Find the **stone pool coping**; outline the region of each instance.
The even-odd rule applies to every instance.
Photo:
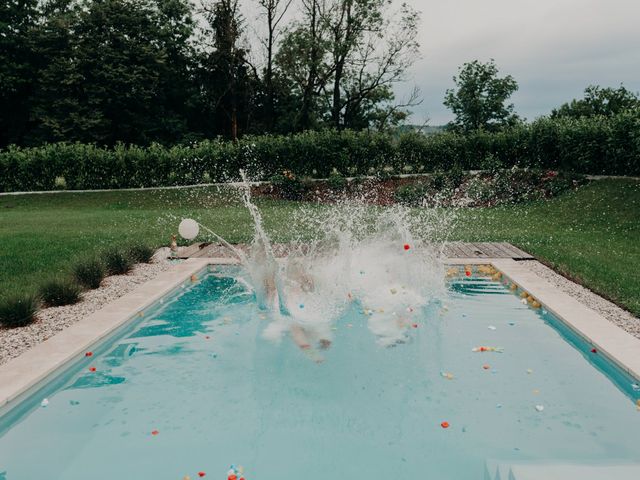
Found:
[[[450,259],[446,264],[457,265],[466,265],[491,264],[514,283],[534,297],[543,307],[581,337],[586,342],[596,348],[599,354],[603,354],[612,362],[636,380],[640,381],[640,340],[624,330],[568,294],[560,290],[548,281],[532,271],[526,266],[513,259]]]
[[[237,260],[226,258],[191,258],[160,274],[155,278],[143,284],[133,291],[116,300],[12,360],[0,366],[0,417],[8,412],[22,399],[41,386],[42,381],[57,372],[62,372],[63,368],[84,357],[84,353],[93,349],[115,331],[129,322],[139,313],[153,304],[210,265],[228,265],[237,264]],[[455,258],[443,262],[450,265],[466,265],[491,264],[511,280],[538,300],[546,309],[611,360],[615,364],[634,378],[640,381],[640,339],[636,338],[556,287],[515,260],[483,258]]]

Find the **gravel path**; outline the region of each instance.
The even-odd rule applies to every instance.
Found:
[[[530,260],[518,262],[525,265],[532,271],[542,278],[548,281],[559,289],[598,313],[611,322],[638,338],[640,338],[640,319],[611,302],[599,296],[586,288],[575,283],[560,275],[551,269],[539,262],[534,260]]]
[[[100,288],[83,293],[83,298],[78,304],[43,309],[38,315],[38,320],[29,326],[14,329],[0,328],[0,365],[17,356],[99,309],[108,303],[130,292],[137,286],[153,278],[161,272],[168,270],[173,265],[166,259],[169,249],[161,249],[155,254],[153,263],[136,265],[130,274],[107,277]]]

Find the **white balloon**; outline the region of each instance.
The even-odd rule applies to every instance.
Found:
[[[199,230],[199,225],[195,220],[191,219],[183,219],[179,225],[179,233],[184,239],[188,240],[192,240],[198,236]]]

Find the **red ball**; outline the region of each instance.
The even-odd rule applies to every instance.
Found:
[[[96,372],[96,367],[90,367],[89,370],[91,372]]]
[[[85,357],[91,357],[93,354],[93,352],[89,351],[85,353]]]
[[[591,352],[595,354],[596,352],[597,354],[597,350],[596,348],[592,348],[591,351]]]
[[[404,248],[405,251],[410,249],[411,248],[409,244],[404,244],[403,248]]]
[[[468,277],[471,276],[472,273],[469,271],[465,271],[465,275]]]
[[[203,477],[207,474],[203,471],[199,471],[201,472],[198,472],[198,476],[201,477]]]
[[[449,426],[450,426],[448,422],[445,421],[441,423],[441,427],[444,429],[449,428]]]

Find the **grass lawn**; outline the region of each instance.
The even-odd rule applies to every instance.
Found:
[[[113,244],[121,244],[140,239],[158,245],[166,245],[182,217],[192,216],[232,242],[246,241],[252,237],[252,225],[248,213],[235,197],[212,189],[130,192],[68,193],[0,197],[0,296],[34,289],[45,278],[66,274],[72,260]],[[509,241],[530,252],[562,273],[575,279],[640,316],[640,182],[632,180],[602,180],[550,201],[505,207],[462,210],[450,238],[471,241]],[[276,240],[285,241],[293,234],[288,227],[290,218],[299,205],[293,202],[261,200],[259,204],[268,230]]]

